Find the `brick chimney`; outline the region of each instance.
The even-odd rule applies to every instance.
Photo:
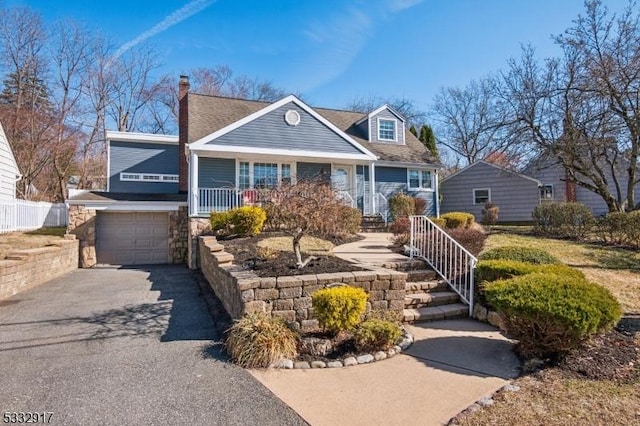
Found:
[[[565,179],[566,189],[565,187],[566,195],[566,201],[569,202],[576,202],[577,200],[576,185],[575,181],[572,180],[567,170],[565,168]]]
[[[186,146],[188,142],[188,123],[189,119],[188,112],[188,94],[190,86],[189,79],[187,75],[181,75],[179,83],[179,109],[178,114],[179,136],[179,192],[184,193],[188,192],[188,165],[186,155]]]

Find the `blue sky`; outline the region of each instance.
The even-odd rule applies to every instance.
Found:
[[[426,109],[441,86],[458,86],[504,67],[507,59],[519,55],[521,43],[532,43],[542,57],[559,53],[549,36],[563,32],[584,8],[582,0],[245,0],[112,0],[104,1],[82,0],[4,0],[4,6],[28,6],[40,12],[47,23],[66,17],[80,21],[110,37],[124,49],[142,39],[152,43],[166,62],[161,71],[179,74],[195,67],[210,67],[220,64],[229,65],[235,72],[266,80],[289,91],[302,93],[311,105],[342,108],[356,97],[408,97],[420,108]],[[606,4],[614,11],[622,10],[627,0],[607,0]]]

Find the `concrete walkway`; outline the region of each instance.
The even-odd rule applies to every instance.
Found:
[[[493,393],[519,374],[519,363],[512,350],[512,343],[491,326],[469,319],[432,322],[408,327],[415,339],[414,344],[405,352],[390,359],[371,364],[337,369],[309,370],[255,370],[250,373],[312,425],[370,425],[374,424],[397,425],[436,425],[445,423],[452,417],[483,397]],[[404,261],[408,258],[387,249],[392,233],[363,233],[364,240],[335,247],[335,256],[357,263],[378,264]]]
[[[338,246],[333,249],[335,256],[352,262],[373,265],[379,265],[385,263],[408,261],[408,257],[391,251],[388,247],[391,243],[393,235],[392,233],[359,233],[365,238],[362,240]]]
[[[511,349],[512,344],[491,326],[470,319],[435,322],[409,328],[417,340],[406,352],[393,358],[372,364],[336,369],[310,370],[252,370],[251,374],[312,425],[370,425],[374,424],[397,425],[441,425],[473,403],[499,389],[518,375],[519,363]]]

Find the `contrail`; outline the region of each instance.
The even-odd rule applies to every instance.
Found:
[[[148,30],[142,33],[135,38],[122,45],[115,53],[112,58],[115,59],[117,58],[130,49],[149,38],[161,33],[175,25],[183,21],[207,8],[217,0],[192,0],[184,6],[167,16],[160,22]]]

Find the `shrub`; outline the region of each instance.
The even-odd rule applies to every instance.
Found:
[[[546,357],[556,355],[577,347],[581,341],[590,335],[608,329],[614,325],[621,315],[620,305],[606,289],[585,280],[541,273],[534,273],[527,275],[493,282],[485,287],[485,295],[489,303],[496,308],[501,315],[508,333],[519,341],[516,349],[524,357]]]
[[[429,217],[429,219],[439,227],[441,228],[445,228],[446,226],[446,220],[441,218],[435,217]]]
[[[210,218],[211,226],[214,231],[224,230],[225,233],[243,235],[256,235],[260,233],[266,219],[266,213],[262,208],[254,206],[246,206],[234,209],[225,212],[212,212]]]
[[[356,348],[361,351],[386,350],[393,346],[401,336],[402,333],[399,325],[394,322],[381,319],[367,319],[358,326],[354,333],[354,337]]]
[[[483,249],[487,236],[483,231],[469,228],[456,228],[454,229],[447,229],[446,232],[455,240],[460,244],[468,251],[476,257]]]
[[[533,273],[543,273],[549,275],[555,275],[578,279],[585,279],[584,274],[578,270],[562,264],[535,264],[517,261],[500,259],[498,260],[483,260],[478,263],[475,270],[475,277],[478,282],[502,280]]]
[[[596,231],[596,235],[599,239],[608,244],[625,245],[632,246],[636,248],[640,247],[640,212],[636,211],[630,213],[616,212],[610,213],[597,221]]]
[[[494,225],[497,221],[499,217],[499,212],[500,208],[495,204],[489,201],[487,201],[484,206],[481,212],[482,216],[482,223],[487,226]]]
[[[504,246],[492,249],[485,252],[480,255],[480,260],[499,260],[497,259],[509,260],[539,264],[556,264],[560,263],[559,260],[554,257],[544,250],[530,247],[510,246]]]
[[[416,215],[426,215],[427,209],[427,202],[425,199],[418,197],[414,197],[415,208],[413,214]]]
[[[472,214],[464,212],[451,212],[443,214],[439,217],[446,221],[446,228],[454,229],[457,228],[467,228],[471,226],[474,222],[475,218]]]
[[[404,245],[409,243],[410,237],[410,219],[407,217],[399,217],[393,221],[389,227],[389,230],[394,234],[393,241],[395,245]]]
[[[339,234],[355,234],[359,231],[362,221],[362,215],[359,209],[348,206],[341,206],[339,213],[339,222],[337,232]]]
[[[398,193],[389,199],[389,207],[392,219],[393,220],[402,217],[408,217],[414,214],[415,208],[415,199],[408,195],[402,193]]]
[[[250,368],[266,368],[285,358],[294,358],[297,354],[298,335],[292,330],[280,319],[271,317],[264,313],[249,314],[238,320],[229,328],[225,346],[231,358],[239,365]]]
[[[363,289],[346,286],[341,286],[321,289],[312,294],[312,307],[321,327],[328,331],[335,333],[351,330],[360,323],[366,308],[367,294]]]
[[[578,239],[582,239],[593,227],[595,220],[589,208],[583,204],[572,202],[574,203],[553,203],[541,204],[535,207],[532,213],[532,217],[534,221],[534,232],[539,234],[564,238]]]

